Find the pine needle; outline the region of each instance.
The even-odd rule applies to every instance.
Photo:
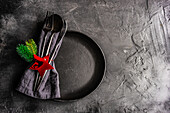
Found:
[[[28,39],[30,40],[26,41],[26,45],[29,51],[33,54],[37,54],[37,46],[33,39]]]
[[[31,62],[33,59],[33,54],[28,50],[27,46],[23,45],[24,44],[19,44],[16,48],[16,50],[21,57],[22,58],[28,62]]]
[[[16,50],[19,55],[25,60],[28,62],[31,62],[33,59],[33,55],[36,54],[37,54],[37,46],[33,39],[30,39],[24,43],[26,43],[26,45],[20,44],[16,47]]]

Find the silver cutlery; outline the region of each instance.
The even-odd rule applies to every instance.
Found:
[[[47,11],[44,23],[43,30],[45,34],[44,36],[45,38],[43,43],[42,52],[40,52],[40,57],[43,57],[45,46],[46,41],[47,37],[47,33],[52,30],[52,25],[51,21],[49,17],[50,16],[55,13]],[[34,85],[33,89],[35,92],[37,82],[39,77],[39,74],[38,71],[36,76]]]
[[[48,55],[50,50],[51,44],[54,36],[56,32],[59,32],[62,28],[63,24],[63,20],[62,19],[59,15],[55,14],[54,14],[51,16],[52,20],[52,26],[50,38],[49,41],[50,39],[47,50],[45,55]],[[39,83],[41,78],[39,75],[37,83]],[[43,52],[42,54],[44,54]],[[44,48],[43,49],[44,51]]]
[[[56,54],[56,53],[59,48],[60,44],[57,44],[62,41],[64,36],[65,36],[66,30],[67,32],[67,27],[68,27],[66,22],[67,21],[63,20],[63,29],[62,27],[61,31],[59,35],[59,39],[58,37],[55,47],[55,48],[50,59],[49,58],[49,63],[50,65],[52,60],[55,60],[53,59]],[[46,70],[41,80],[40,81],[39,85],[38,85],[37,89],[38,91],[40,87],[42,83],[42,82],[45,77],[48,70]]]

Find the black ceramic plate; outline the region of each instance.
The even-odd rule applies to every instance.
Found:
[[[58,55],[56,59],[55,60],[56,68],[59,74],[60,81],[61,99],[58,100],[74,100],[79,99],[87,95],[92,92],[97,88],[101,81],[105,72],[105,59],[103,53],[100,48],[92,39],[85,35],[81,33],[73,31],[68,31],[65,36],[63,40],[63,42]]]

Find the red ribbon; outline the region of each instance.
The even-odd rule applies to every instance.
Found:
[[[35,63],[28,69],[37,70],[38,70],[39,73],[42,78],[46,70],[53,69],[55,69],[48,63],[49,59],[49,55],[46,56],[42,58],[34,54]]]

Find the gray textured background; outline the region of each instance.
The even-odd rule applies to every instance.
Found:
[[[170,1],[166,0],[63,0],[59,1],[55,0],[14,0],[0,0],[0,62],[0,113],[15,112],[19,113],[21,112],[40,113],[44,112],[51,113],[170,113],[170,64],[169,60],[170,50],[169,40],[170,30]],[[88,96],[75,102],[63,103],[51,101],[44,101],[31,98],[19,93],[14,90],[15,86],[28,64],[21,60],[19,56],[16,55],[15,48],[17,44],[23,42],[27,39],[38,36],[36,29],[38,27],[38,23],[42,21],[47,10],[53,11],[58,14],[59,14],[67,20],[70,30],[75,30],[86,34],[96,41],[100,45],[104,52],[106,57],[107,68],[105,76],[103,81],[99,88]]]

